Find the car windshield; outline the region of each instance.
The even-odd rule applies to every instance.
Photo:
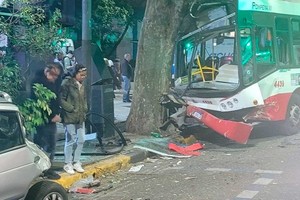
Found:
[[[0,111],[0,151],[5,151],[17,146],[24,144],[24,140],[22,132],[20,125],[20,121],[18,113],[14,111]]]

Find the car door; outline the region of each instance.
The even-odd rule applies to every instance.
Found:
[[[37,158],[33,155],[31,151],[26,144],[20,124],[20,118],[17,111],[0,111],[0,175],[0,199],[18,199],[26,195],[26,193],[31,183],[36,177],[40,175],[41,171],[36,168],[35,162],[38,162]]]

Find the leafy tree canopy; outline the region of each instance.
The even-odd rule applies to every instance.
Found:
[[[93,40],[97,42],[103,51],[105,56],[108,56],[116,47],[121,41],[129,26],[132,25],[133,17],[133,10],[131,6],[127,2],[123,0],[94,0],[92,8],[93,8],[92,15],[93,22],[92,31],[92,36]]]
[[[8,37],[10,45],[8,46],[14,47],[14,51],[25,51],[31,55],[38,57],[46,57],[53,52],[55,47],[52,44],[53,41],[57,41],[65,36],[57,32],[61,27],[59,21],[61,17],[61,14],[59,10],[55,11],[50,19],[46,21],[45,6],[45,0],[7,0],[3,2],[8,6],[6,10],[9,14],[0,16],[0,33],[4,34]]]

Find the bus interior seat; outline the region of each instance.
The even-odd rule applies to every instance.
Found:
[[[203,66],[202,61],[202,60],[200,56],[198,55],[197,54],[196,61],[198,69],[193,71],[192,74],[192,75],[196,75],[199,74],[201,79],[205,82],[205,81],[209,81],[214,80],[218,72],[217,68],[215,66],[217,65],[212,66],[207,66],[206,63],[206,59]],[[217,60],[216,62],[218,62]],[[212,61],[211,64],[212,65]]]
[[[219,57],[215,56],[210,56],[206,58],[205,62],[205,66],[212,67],[214,67],[216,69],[220,68],[219,67],[220,60]]]

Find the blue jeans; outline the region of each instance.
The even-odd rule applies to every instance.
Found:
[[[122,84],[123,92],[123,101],[128,101],[130,100],[129,97],[131,87],[131,83],[129,78],[127,76],[123,76],[122,74],[123,84],[122,82],[123,86]]]
[[[65,132],[65,144],[64,149],[65,163],[67,164],[71,164],[74,162],[79,162],[81,155],[85,138],[85,131],[84,124],[64,124]]]

